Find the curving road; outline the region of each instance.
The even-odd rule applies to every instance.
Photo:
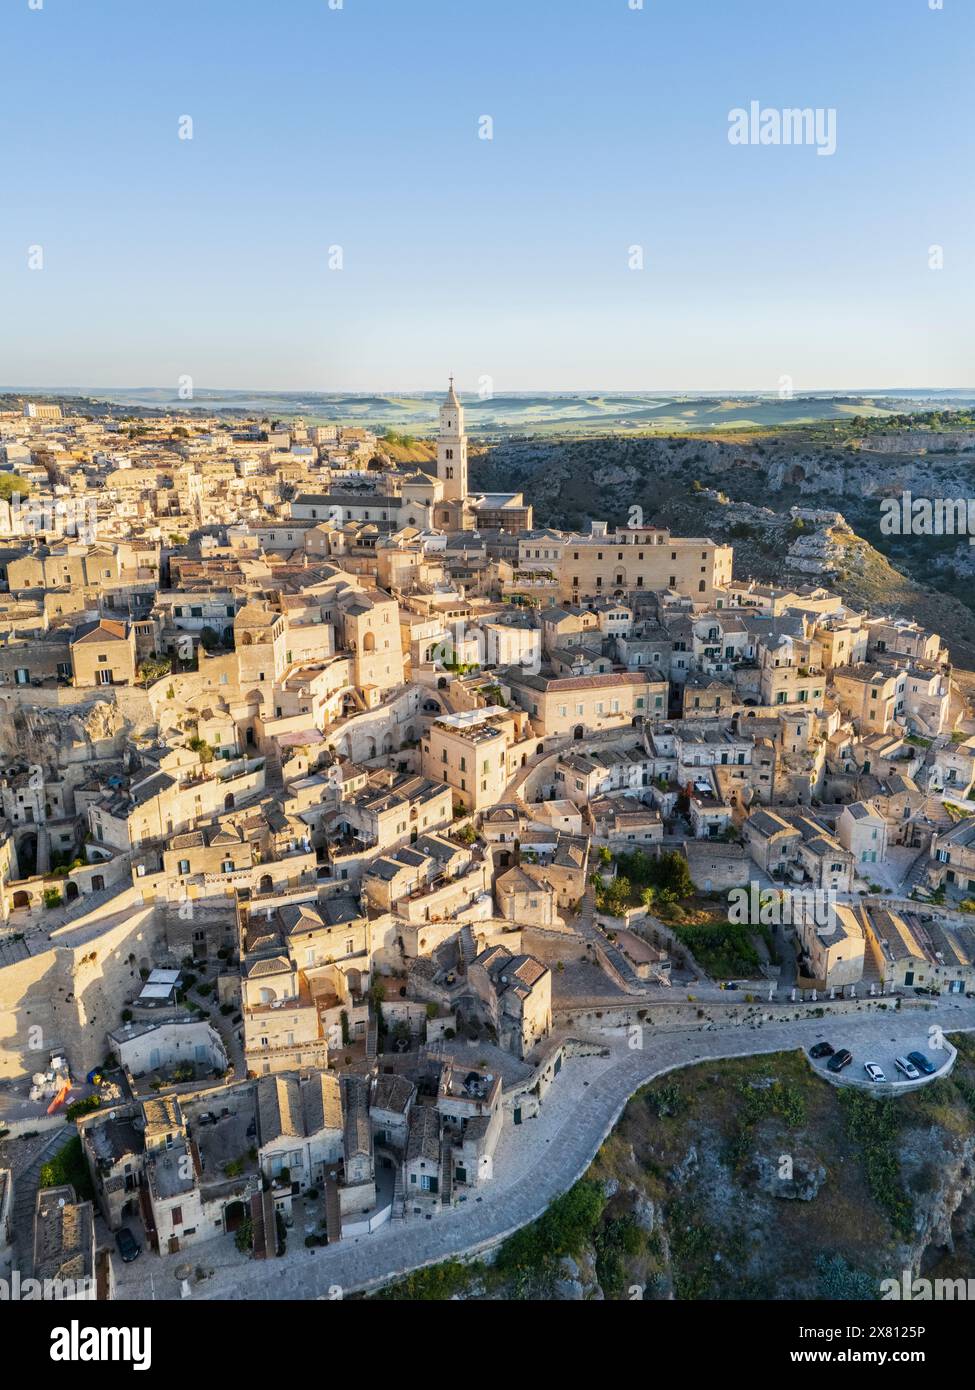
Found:
[[[391,1222],[374,1234],[309,1251],[302,1246],[305,1232],[296,1225],[290,1233],[287,1255],[266,1264],[237,1256],[229,1236],[193,1248],[179,1256],[149,1256],[117,1269],[119,1299],[178,1298],[182,1294],[175,1273],[177,1265],[200,1265],[211,1273],[204,1282],[191,1284],[190,1296],[199,1299],[310,1299],[334,1297],[379,1285],[410,1270],[489,1246],[537,1217],[584,1172],[633,1092],[660,1074],[695,1062],[805,1047],[827,1034],[836,1045],[848,1045],[858,1058],[864,1048],[912,1039],[911,1047],[934,1023],[946,1031],[975,1031],[975,1007],[963,1000],[920,1010],[805,1020],[750,1028],[714,1026],[671,1033],[645,1033],[643,1049],[629,1051],[619,1037],[607,1038],[609,1056],[569,1058],[545,1099],[538,1117],[515,1128],[508,1114],[495,1160],[497,1176],[483,1194],[433,1218]]]

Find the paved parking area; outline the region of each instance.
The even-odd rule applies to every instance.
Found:
[[[899,1084],[909,1080],[895,1067],[895,1057],[906,1058],[910,1052],[921,1052],[937,1070],[929,1075],[921,1074],[919,1080],[911,1083],[911,1090],[922,1084],[936,1081],[950,1072],[956,1052],[942,1037],[940,1027],[936,1024],[927,1029],[921,1020],[894,1014],[886,1036],[879,1031],[867,1041],[852,1042],[843,1037],[842,1021],[838,1020],[838,1026],[824,1031],[823,1038],[836,1050],[847,1048],[853,1055],[853,1061],[838,1074],[828,1073],[829,1058],[809,1059],[814,1069],[836,1084],[865,1084],[869,1082],[865,1069],[866,1062],[878,1065],[884,1074],[885,1082],[870,1083],[879,1092],[886,1091],[896,1093]]]

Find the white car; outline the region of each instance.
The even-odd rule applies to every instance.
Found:
[[[886,1081],[885,1074],[878,1064],[868,1062],[864,1064],[864,1069],[869,1079],[873,1082],[878,1083],[882,1083]]]
[[[920,1074],[918,1070],[908,1058],[899,1056],[894,1059],[897,1070],[902,1073],[905,1078],[911,1080],[915,1080],[920,1079]]]

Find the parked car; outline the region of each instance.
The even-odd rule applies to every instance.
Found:
[[[833,1055],[834,1051],[833,1047],[827,1042],[823,1041],[816,1044],[810,1049],[810,1056],[814,1059],[822,1059]]]
[[[884,1072],[878,1064],[868,1062],[864,1064],[864,1069],[868,1077],[872,1082],[879,1083],[884,1083],[886,1079]]]
[[[734,981],[727,981],[724,985],[724,990],[737,990],[739,987],[738,983]]]
[[[827,1063],[827,1069],[834,1073],[838,1073],[852,1062],[852,1053],[848,1050],[842,1048],[834,1052]]]
[[[909,1058],[899,1056],[894,1059],[897,1070],[901,1072],[904,1077],[909,1080],[915,1080],[920,1079],[920,1074],[917,1068]]]
[[[202,1112],[198,1118],[198,1124],[201,1126],[217,1124],[217,1116],[212,1112]]]
[[[914,1065],[915,1068],[924,1075],[932,1075],[937,1071],[937,1067],[931,1062],[923,1052],[919,1051],[911,1051],[907,1056],[907,1061]]]
[[[122,1227],[116,1233],[115,1240],[120,1257],[125,1264],[134,1261],[141,1252],[141,1247],[127,1227]]]
[[[940,992],[933,988],[924,986],[914,986],[915,994],[925,996],[935,996]]]

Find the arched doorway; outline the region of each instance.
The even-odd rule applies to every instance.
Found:
[[[269,874],[265,874],[260,877],[258,888],[260,893],[270,892],[273,888],[273,879]]]
[[[31,902],[30,895],[26,890],[17,890],[13,896],[13,908],[28,908]]]
[[[91,887],[93,892],[103,891],[105,887],[105,881],[103,875],[99,874],[94,874],[91,879]]]
[[[73,881],[67,880],[65,884],[65,895],[66,901],[70,902],[78,898],[79,894],[79,886]]]
[[[224,809],[226,810],[233,809],[235,805],[234,793],[229,793],[225,796],[224,803]]]
[[[581,740],[584,736],[584,727],[580,724],[575,727],[573,737],[576,740]]]

